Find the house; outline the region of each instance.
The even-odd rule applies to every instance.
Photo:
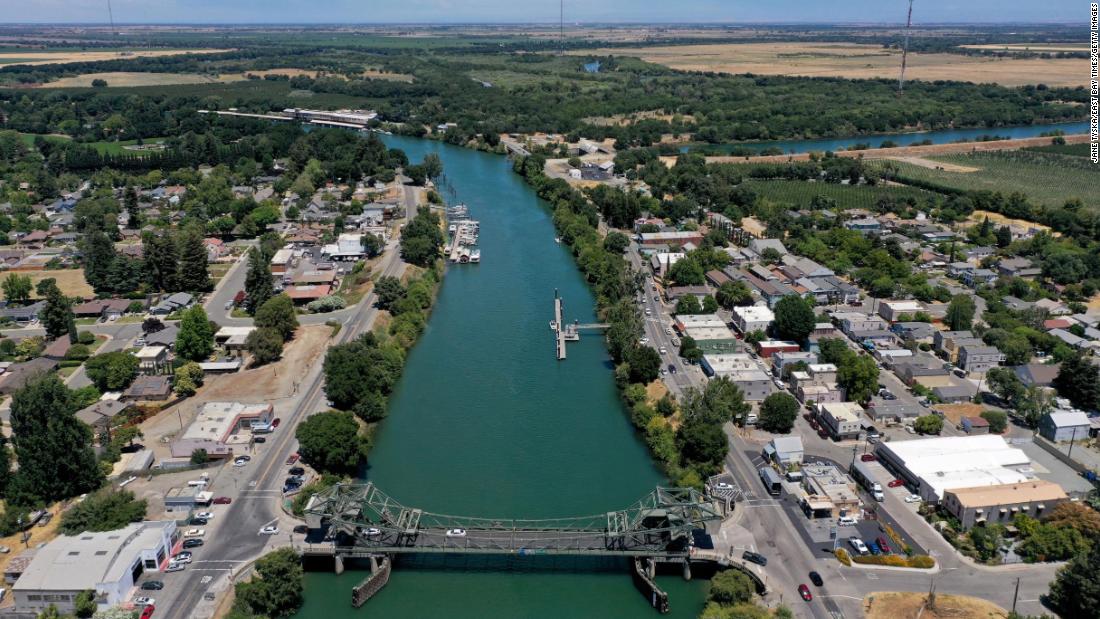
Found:
[[[215,334],[214,338],[216,343],[222,346],[227,350],[240,350],[244,348],[247,338],[257,328],[253,326],[226,326],[219,329]]]
[[[676,246],[681,247],[689,243],[700,245],[703,240],[703,233],[696,231],[673,231],[669,232],[641,233],[637,235],[637,239],[640,245],[648,246],[661,245]]]
[[[1047,311],[1047,313],[1053,316],[1065,316],[1074,314],[1071,310],[1062,303],[1051,299],[1041,299],[1035,302],[1035,307]]]
[[[763,448],[763,456],[767,459],[785,468],[795,465],[801,465],[804,457],[804,450],[801,438],[797,436],[783,436],[774,438]]]
[[[834,271],[817,263],[809,258],[799,257],[792,254],[787,254],[782,257],[781,261],[782,265],[781,269],[792,281],[801,278],[812,278],[825,277],[835,275]]]
[[[862,218],[860,219],[850,220],[844,224],[845,228],[865,234],[874,234],[880,232],[882,228],[881,224],[878,220],[871,218]]]
[[[886,332],[889,326],[881,317],[866,314],[859,312],[836,312],[832,314],[832,320],[839,325],[842,331],[850,336],[855,333],[880,331],[881,332]]]
[[[827,431],[834,440],[841,440],[858,438],[862,428],[860,420],[863,410],[860,405],[850,402],[825,402],[817,404],[817,416],[821,423],[823,429]]]
[[[777,376],[783,376],[786,366],[800,363],[813,364],[818,362],[818,355],[813,352],[799,350],[788,352],[781,351],[776,353],[772,356],[772,363],[773,373]]]
[[[920,236],[925,242],[932,243],[938,243],[952,240],[956,235],[951,231],[937,228],[932,226],[922,227]]]
[[[25,325],[37,320],[40,313],[46,306],[45,301],[39,301],[32,304],[24,306],[16,306],[5,303],[0,308],[0,319],[8,319],[20,325]]]
[[[295,285],[285,289],[284,292],[295,304],[305,304],[322,298],[330,295],[333,287],[329,285]]]
[[[1007,277],[1033,278],[1041,275],[1041,269],[1033,265],[1032,261],[1026,258],[1020,257],[1003,258],[997,265],[998,274]]]
[[[682,252],[657,252],[650,257],[650,266],[654,274],[659,275],[667,274],[672,265],[684,258],[686,254]]]
[[[207,258],[208,262],[215,262],[225,254],[227,249],[224,242],[220,239],[212,237],[202,239],[207,251]]]
[[[958,365],[968,373],[983,374],[993,367],[1000,365],[1005,359],[1005,354],[995,347],[983,345],[968,345],[961,346],[958,356]]]
[[[1047,332],[1048,334],[1057,338],[1075,349],[1082,349],[1088,347],[1090,343],[1087,339],[1078,336],[1064,329],[1053,329]]]
[[[139,350],[135,355],[139,362],[139,370],[144,374],[160,374],[171,368],[170,367],[167,348],[162,346],[146,345]]]
[[[931,324],[922,322],[898,322],[891,326],[890,330],[903,339],[913,340],[919,342],[926,342],[931,343],[934,334],[936,330]]]
[[[963,530],[990,523],[1011,524],[1017,515],[1022,514],[1037,518],[1041,518],[1049,513],[1059,504],[1068,500],[1067,493],[1056,483],[1040,479],[1032,479],[1023,482],[979,487],[950,489],[945,492],[942,507],[957,519]]]
[[[1088,438],[1091,426],[1088,416],[1083,411],[1055,411],[1046,414],[1039,420],[1039,435],[1053,442],[1062,442],[1078,440]]]
[[[714,291],[708,286],[703,285],[701,286],[673,286],[665,288],[665,296],[670,303],[674,303],[684,296],[695,296],[701,303],[705,297],[712,296]]]
[[[74,316],[78,318],[93,318],[107,320],[113,320],[118,318],[125,314],[133,301],[125,299],[97,299],[76,306],[72,308]]]
[[[965,250],[965,255],[968,261],[979,262],[983,259],[992,256],[996,253],[996,249],[988,246],[981,246]]]
[[[1007,296],[1002,298],[1002,301],[1008,309],[1015,311],[1026,311],[1035,307],[1034,303],[1023,300],[1013,296]]]
[[[990,425],[987,420],[979,416],[967,416],[962,418],[960,426],[963,431],[967,434],[988,434],[990,431]]]
[[[976,288],[983,285],[992,285],[999,277],[996,272],[989,269],[974,269],[961,273],[963,283],[964,283],[972,288]]]
[[[188,307],[192,304],[194,299],[191,294],[182,292],[177,292],[164,299],[158,304],[149,310],[151,314],[158,315],[167,315]]]
[[[901,380],[910,386],[917,382],[917,378],[928,377],[945,377],[949,375],[948,370],[944,368],[943,362],[929,354],[923,352],[911,357],[897,360],[892,363],[892,369]]]
[[[948,276],[954,278],[961,279],[964,274],[974,269],[974,266],[967,262],[954,262],[948,265],[947,272]]]
[[[75,536],[62,535],[46,543],[39,549],[12,588],[15,610],[33,615],[54,605],[62,615],[74,614],[76,598],[82,591],[96,591],[95,604],[101,610],[124,603],[129,599],[142,573],[161,572],[179,537],[175,520],[132,523],[120,529],[103,532],[85,532]]]
[[[62,336],[50,342],[43,350],[40,356],[46,358],[55,360],[59,362],[64,360],[72,345],[71,340],[66,336]]]
[[[735,307],[732,312],[733,323],[743,335],[747,335],[756,331],[767,332],[775,318],[774,314],[768,307],[752,306],[745,307]]]
[[[95,429],[97,433],[106,433],[113,418],[133,407],[131,403],[118,400],[101,400],[76,412],[75,416],[79,419]]]
[[[255,425],[270,425],[273,419],[273,407],[270,403],[248,404],[236,402],[206,402],[198,412],[193,422],[171,444],[171,453],[173,457],[189,457],[195,450],[204,449],[210,457],[216,458],[229,457],[237,451],[243,451],[251,444],[252,434],[251,428]]]
[[[958,381],[952,380],[944,384],[933,387],[932,392],[942,403],[960,403],[967,402],[973,399],[977,392],[977,386],[969,381]]]
[[[982,344],[982,340],[975,338],[972,332],[968,330],[960,331],[938,331],[933,334],[933,349],[938,352],[943,354],[948,360],[954,362],[958,356],[958,351],[963,345],[971,343]]]
[[[749,249],[761,256],[766,249],[771,249],[777,252],[782,256],[789,254],[789,252],[780,240],[776,239],[753,239],[749,244]]]
[[[881,423],[886,425],[905,424],[927,413],[927,409],[915,403],[906,403],[899,400],[885,400],[876,396],[871,399],[865,412],[875,423]]]
[[[122,400],[132,402],[161,402],[169,399],[172,393],[171,378],[167,375],[139,375],[123,393]]]
[[[27,361],[10,365],[0,377],[0,394],[9,395],[23,387],[33,378],[56,370],[60,363],[56,360],[45,357],[39,357]]]
[[[162,329],[158,331],[150,333],[146,333],[144,336],[146,346],[162,346],[169,349],[173,348],[179,332],[179,327],[175,324],[168,324]]]
[[[272,274],[280,274],[286,272],[289,268],[293,267],[293,263],[297,253],[294,249],[288,248],[282,248],[275,252],[270,262],[270,267]]]
[[[1025,386],[1030,387],[1035,386],[1048,388],[1052,386],[1054,380],[1058,374],[1060,369],[1060,364],[1044,364],[1030,363],[1025,365],[1015,366],[1013,370],[1017,377]]]

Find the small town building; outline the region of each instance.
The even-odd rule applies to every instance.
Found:
[[[768,358],[779,352],[796,352],[802,349],[797,343],[784,341],[769,341],[762,341],[757,344],[757,348],[761,357]]]
[[[804,454],[804,450],[801,438],[797,436],[783,436],[781,437],[776,437],[766,445],[763,450],[763,456],[767,459],[775,463],[784,468],[802,465]]]
[[[1009,446],[1002,437],[990,434],[982,435],[941,437],[912,440],[881,442],[875,445],[875,453],[884,466],[914,489],[926,502],[937,503],[942,500],[948,490],[1030,482],[1033,473],[1031,461],[1021,449]]]
[[[987,420],[979,416],[966,416],[961,419],[961,428],[965,433],[973,435],[982,434],[988,434],[990,431],[990,425]]]
[[[1042,364],[1031,363],[1013,367],[1013,371],[1021,382],[1026,386],[1051,387],[1060,370],[1061,364]]]
[[[891,323],[901,321],[903,316],[907,316],[911,319],[916,312],[924,312],[925,308],[920,302],[912,300],[885,300],[880,302],[878,312],[881,317]]]
[[[171,455],[178,458],[189,457],[195,450],[204,449],[211,458],[231,457],[235,450],[245,449],[251,442],[252,436],[251,428],[255,424],[270,424],[273,418],[273,406],[269,404],[246,404],[235,402],[206,402],[199,411],[194,420],[171,445]]]
[[[76,417],[93,428],[97,434],[106,433],[113,419],[131,408],[131,403],[118,400],[101,400],[76,412]]]
[[[760,306],[747,306],[745,307],[735,307],[732,312],[733,323],[738,330],[743,334],[747,335],[756,331],[767,332],[775,318],[774,314],[769,308]]]
[[[834,519],[844,516],[859,515],[861,504],[856,483],[835,465],[829,464],[815,464],[802,466],[802,486],[803,494],[798,501],[806,515],[812,519],[821,518]]]
[[[861,419],[863,409],[859,404],[850,402],[822,402],[817,405],[817,415],[823,427],[834,440],[854,439],[859,437],[862,428]]]
[[[172,394],[171,376],[163,375],[139,375],[122,394],[122,400],[132,402],[162,402],[168,399]]]
[[[1049,513],[1059,504],[1068,500],[1068,496],[1061,486],[1053,482],[1039,479],[1033,479],[1024,482],[967,488],[957,488],[946,491],[942,505],[945,510],[957,518],[964,530],[987,524],[1011,524],[1014,518],[1021,514],[1036,518],[1041,518]]]
[[[972,345],[968,344],[961,347],[959,351],[957,365],[968,373],[979,374],[984,374],[991,368],[999,366],[1005,359],[1005,354],[995,347],[986,345]]]
[[[1089,417],[1082,411],[1053,411],[1040,418],[1038,431],[1040,436],[1054,442],[1065,442],[1085,439],[1090,436],[1091,424]]]
[[[168,349],[162,346],[147,345],[134,354],[139,361],[139,370],[145,374],[161,374],[170,368],[168,353]]]

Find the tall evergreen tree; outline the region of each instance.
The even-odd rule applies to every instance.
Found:
[[[92,287],[98,292],[109,285],[109,275],[111,267],[116,257],[116,253],[113,244],[108,236],[100,230],[96,229],[84,236],[82,244],[85,278]]]
[[[0,496],[6,496],[6,492],[11,480],[12,475],[11,466],[11,452],[8,446],[9,440],[0,434]]]
[[[14,394],[11,407],[11,424],[15,454],[20,465],[11,482],[7,497],[11,503],[26,505],[73,497],[96,489],[102,483],[103,475],[91,446],[92,432],[88,426],[75,417],[76,406],[71,392],[56,375],[45,375],[34,379]]]
[[[248,267],[244,287],[246,295],[245,308],[248,313],[253,314],[275,294],[269,260],[266,253],[256,248],[252,248],[249,252],[248,261]]]
[[[146,277],[152,289],[170,292],[180,291],[177,281],[178,259],[175,240],[171,234],[166,232],[161,234],[146,234],[143,239]]]
[[[214,346],[214,330],[202,305],[195,305],[183,313],[176,341],[175,350],[178,357],[194,361],[204,361],[212,354]]]
[[[181,290],[192,292],[209,290],[210,280],[207,267],[208,254],[200,232],[197,228],[191,227],[181,232],[178,243],[179,249],[177,280]]]
[[[124,203],[126,211],[128,215],[128,220],[127,227],[131,229],[139,229],[141,226],[141,220],[137,192],[133,186],[128,186],[125,191],[124,198]]]
[[[75,332],[73,315],[71,307],[71,301],[60,291],[52,277],[39,282],[39,291],[46,300],[46,306],[40,311],[39,316],[48,338],[55,339],[71,331]]]
[[[1058,374],[1053,381],[1053,385],[1060,396],[1068,399],[1077,407],[1087,411],[1100,407],[1100,370],[1079,352],[1063,361]]]

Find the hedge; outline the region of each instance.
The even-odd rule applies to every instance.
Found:
[[[924,555],[920,555],[907,558],[900,555],[891,554],[887,555],[858,556],[851,559],[860,564],[922,569],[930,569],[936,564],[932,557]]]

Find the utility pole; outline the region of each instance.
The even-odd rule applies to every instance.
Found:
[[[559,32],[560,56],[564,56],[564,0],[560,0],[560,11]]]
[[[1012,614],[1016,614],[1016,609],[1018,597],[1019,590],[1021,579],[1018,577],[1016,581],[1012,609]]]
[[[912,12],[913,0],[909,0],[908,13],[902,62],[898,88],[899,95],[903,92],[908,50],[909,48],[912,17]]]
[[[1076,439],[1077,427],[1075,426],[1072,433],[1069,449],[1067,454],[1067,458],[1071,458],[1074,444]]]

